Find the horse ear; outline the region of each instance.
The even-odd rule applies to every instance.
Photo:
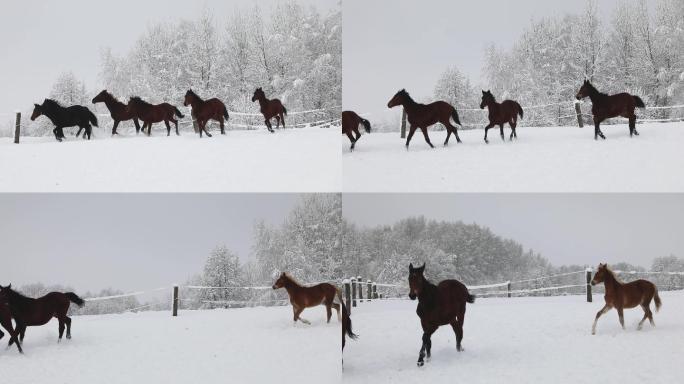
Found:
[[[426,265],[425,261],[424,264],[420,267],[416,269],[420,271],[421,271],[421,274],[424,270]]]
[[[482,89],[482,94],[484,95],[487,93],[483,90]]]
[[[491,94],[491,90],[489,90],[488,89],[487,94]]]
[[[39,107],[41,105],[34,103],[35,108],[36,107]]]
[[[413,265],[411,262],[409,265],[409,271],[413,271],[414,269]]]

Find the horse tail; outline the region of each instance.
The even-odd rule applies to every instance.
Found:
[[[176,116],[180,118],[184,118],[185,116],[179,111],[177,107],[174,107],[174,112]]]
[[[516,105],[518,109],[518,113],[519,113],[521,119],[523,119],[524,113],[523,109],[520,105],[519,103],[515,102]]]
[[[474,304],[475,302],[476,296],[469,293],[468,292],[466,301],[469,303]]]
[[[342,311],[342,326],[343,334],[346,334],[349,338],[353,340],[357,339],[358,335],[354,334],[352,328],[352,323],[348,309],[343,300],[341,293],[339,289],[337,289],[337,296],[340,302],[341,307]]]
[[[365,119],[361,118],[361,123],[362,123],[364,127],[366,132],[369,133],[371,132],[371,125],[369,121]]]
[[[88,114],[88,119],[93,126],[98,127],[98,121],[96,116],[88,109],[86,109]]]
[[[645,104],[641,98],[637,96],[632,96],[636,104],[636,107],[641,108],[645,108]]]
[[[657,287],[655,287],[654,301],[655,303],[656,312],[658,312],[660,309],[662,305],[662,302],[659,296]]]
[[[286,117],[287,115],[287,110],[284,105],[280,104],[282,105],[283,113]]]
[[[462,125],[459,119],[458,113],[457,113],[456,109],[452,107],[451,117],[453,118],[454,122],[455,122],[460,126],[462,127]]]
[[[229,114],[225,105],[223,105],[223,116],[227,119],[229,119]]]
[[[71,302],[75,303],[78,307],[82,307],[85,305],[85,301],[73,292],[68,292],[64,294]]]

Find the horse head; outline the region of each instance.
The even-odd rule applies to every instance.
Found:
[[[406,99],[408,95],[407,91],[405,89],[401,89],[403,90],[398,91],[387,104],[388,108],[392,108],[396,106],[402,105]]]
[[[593,87],[589,81],[590,80],[585,80],[583,84],[577,94],[576,97],[577,101],[587,97],[591,94]]]
[[[414,301],[421,293],[423,288],[423,284],[425,280],[424,277],[425,262],[422,267],[414,268],[412,264],[412,262],[409,266],[409,289],[410,287],[409,298]]]
[[[101,102],[105,102],[107,94],[108,94],[107,90],[103,90],[96,96],[92,99],[92,103],[95,104]]]
[[[600,263],[594,276],[592,280],[591,281],[591,285],[594,285],[602,283],[605,281],[606,274],[609,273],[608,266],[604,263]]]
[[[31,121],[33,121],[37,118],[42,115],[42,106],[38,104],[34,104],[34,108],[32,114],[30,118]]]
[[[272,287],[274,290],[277,289],[284,287],[286,283],[288,280],[287,274],[284,272],[282,272],[279,277],[273,285]]]
[[[251,100],[254,102],[260,99],[261,99],[265,98],[265,94],[261,87],[260,87],[256,89]]]
[[[493,95],[490,90],[486,91],[482,90],[482,100],[480,106],[481,109],[483,109],[487,106],[491,104],[491,103],[496,101]]]
[[[194,100],[198,97],[197,96],[190,88],[186,93],[184,99],[183,105],[187,107],[188,105],[192,104],[193,100]]]

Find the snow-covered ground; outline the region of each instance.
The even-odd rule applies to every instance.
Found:
[[[485,383],[654,383],[664,384],[680,382],[684,376],[684,322],[684,292],[661,292],[663,307],[659,313],[654,313],[655,329],[646,323],[642,331],[635,329],[644,312],[639,309],[625,310],[625,331],[619,327],[617,314],[614,310],[604,315],[599,321],[596,335],[591,336],[591,326],[596,313],[603,305],[603,297],[596,295],[593,303],[587,303],[582,296],[531,298],[502,298],[480,299],[468,306],[465,318],[463,346],[466,351],[458,353],[455,347],[455,336],[450,326],[442,327],[432,336],[432,359],[420,368],[416,366],[422,332],[415,310],[417,302],[404,300],[363,303],[352,310],[353,330],[360,335],[358,341],[348,341],[345,349],[343,381],[347,383],[466,383],[470,384]]]
[[[630,138],[627,126],[623,125],[601,127],[608,140],[593,141],[593,127],[518,127],[519,140],[512,142],[502,142],[496,129],[489,130],[489,146],[483,142],[484,130],[460,131],[463,144],[457,145],[453,137],[446,149],[442,145],[446,136],[446,131],[429,131],[430,137],[436,149],[430,149],[419,130],[414,134],[408,153],[398,133],[374,133],[363,135],[352,154],[349,150],[349,141],[345,136],[341,137],[343,150],[343,190],[349,192],[665,192],[684,191],[684,179],[681,175],[681,169],[684,164],[684,123],[654,123],[637,125],[640,137]],[[506,128],[505,134],[510,135],[510,129]]]
[[[224,137],[214,131],[212,139],[185,132],[179,138],[174,135],[167,137],[165,129],[157,127],[152,136],[122,136],[111,138],[101,128],[95,131],[98,137],[90,142],[74,138],[72,130],[66,130],[68,141],[59,143],[50,137],[35,138],[23,137],[19,146],[9,138],[0,138],[0,191],[27,192],[90,192],[95,191],[130,192],[338,192],[341,188],[341,162],[337,128],[308,128],[280,130],[273,134],[265,130],[249,131],[228,131]]]
[[[317,384],[339,382],[341,375],[340,342],[340,325],[335,317],[326,325],[324,307],[308,309],[303,315],[313,323],[309,326],[298,324],[293,327],[291,306],[283,307],[196,311],[180,311],[178,317],[173,318],[169,311],[132,314],[72,317],[72,339],[57,343],[57,323],[53,321],[44,327],[28,327],[24,344],[25,355],[19,355],[15,348],[8,350],[0,347],[0,382],[18,384],[67,383],[73,384],[112,383],[313,383]]]

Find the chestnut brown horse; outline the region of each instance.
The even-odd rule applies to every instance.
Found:
[[[451,324],[456,336],[456,347],[459,352],[463,351],[461,344],[463,336],[463,327],[466,309],[466,303],[474,303],[476,297],[470,294],[466,286],[457,280],[445,280],[436,285],[429,282],[424,276],[425,264],[415,269],[411,263],[409,269],[409,297],[412,301],[418,298],[417,314],[420,318],[423,331],[422,342],[417,365],[424,366],[424,357],[431,358],[431,335],[442,325]]]
[[[595,141],[600,137],[605,140],[605,136],[600,129],[600,123],[607,119],[620,116],[629,119],[630,136],[639,135],[636,129],[636,122],[635,107],[645,108],[645,105],[641,98],[627,93],[623,93],[612,95],[608,95],[600,92],[586,79],[576,96],[577,100],[589,97],[592,103],[592,111],[595,127]]]
[[[61,341],[66,325],[66,338],[71,339],[71,318],[67,314],[71,301],[81,308],[86,302],[73,292],[61,293],[63,292],[51,292],[42,297],[36,299],[27,297],[11,289],[11,284],[6,287],[0,286],[0,292],[6,295],[9,305],[10,312],[16,323],[16,330],[20,337],[20,341],[23,342],[27,326],[39,326],[47,324],[53,317],[57,318],[59,322],[59,337],[58,341]],[[14,340],[10,339],[9,346],[13,344]]]
[[[594,285],[604,283],[605,291],[605,305],[596,315],[592,328],[592,334],[596,334],[596,327],[599,317],[607,312],[612,308],[616,309],[618,313],[620,325],[625,329],[624,323],[623,310],[640,306],[644,312],[644,316],[638,325],[638,330],[641,330],[644,322],[647,318],[653,327],[655,325],[652,313],[650,309],[650,303],[652,299],[654,300],[656,312],[660,309],[662,303],[658,293],[657,287],[652,283],[646,280],[641,279],[626,283],[621,282],[617,277],[613,271],[608,268],[607,264],[603,263],[598,266],[597,271],[590,284]]]
[[[309,287],[301,286],[295,279],[284,271],[272,286],[273,289],[285,288],[288,294],[293,307],[294,317],[294,323],[298,320],[306,324],[311,324],[308,320],[301,318],[300,315],[305,308],[321,305],[326,305],[327,321],[329,323],[332,315],[331,307],[336,309],[338,317],[341,321],[340,305],[334,301],[341,298],[336,287],[328,283],[322,283]]]
[[[118,135],[117,128],[120,122],[124,121],[133,120],[136,128],[136,133],[139,133],[140,127],[137,116],[133,114],[131,110],[129,110],[127,105],[121,102],[106,90],[104,90],[92,99],[92,103],[95,104],[102,102],[104,103],[110,112],[110,116],[114,122],[112,130],[112,135]]]
[[[34,103],[34,109],[30,119],[34,121],[41,115],[47,116],[55,126],[53,132],[57,140],[61,142],[65,137],[63,132],[63,128],[78,126],[79,129],[76,135],[78,137],[83,128],[85,131],[84,136],[90,140],[92,131],[92,126],[98,127],[98,122],[96,117],[87,107],[76,105],[65,107],[61,106],[57,101],[50,99],[45,99],[41,105]]]
[[[184,106],[192,105],[192,114],[198,125],[200,138],[202,137],[202,131],[204,131],[208,137],[212,137],[212,135],[206,131],[206,125],[208,121],[212,119],[219,122],[221,134],[225,134],[224,121],[229,119],[229,115],[225,104],[217,98],[213,98],[205,101],[191,90],[188,90],[185,95],[184,102]]]
[[[133,114],[143,121],[142,131],[145,133],[145,127],[148,127],[147,136],[151,136],[151,128],[153,123],[164,122],[167,128],[167,136],[170,136],[171,128],[169,122],[174,122],[176,134],[179,135],[178,126],[178,122],[174,117],[184,118],[184,116],[175,106],[165,103],[153,105],[141,99],[140,97],[134,96],[129,99],[128,107],[129,113]]]
[[[512,100],[506,100],[499,104],[489,89],[488,91],[482,91],[482,100],[480,106],[481,109],[488,108],[488,113],[489,123],[485,128],[484,142],[488,143],[487,134],[489,129],[497,125],[500,127],[501,140],[505,141],[504,134],[504,126],[507,122],[512,130],[510,137],[510,141],[517,137],[516,126],[517,126],[518,114],[522,120],[524,112],[520,104]]]
[[[443,146],[447,146],[450,136],[453,133],[458,143],[461,143],[456,127],[450,123],[450,119],[453,119],[456,124],[461,126],[457,112],[455,108],[446,102],[442,101],[433,102],[427,105],[415,102],[410,96],[406,90],[402,89],[394,95],[388,104],[388,108],[392,108],[401,105],[405,110],[410,127],[409,133],[405,144],[407,149],[416,129],[420,128],[429,146],[434,148],[428,136],[427,128],[439,122],[443,124],[448,132]]]
[[[0,326],[6,329],[10,336],[10,341],[14,341],[16,344],[19,352],[23,353],[20,342],[18,338],[19,334],[13,326],[12,321],[8,298],[4,291],[0,291]],[[0,339],[3,339],[4,333],[0,329]]]
[[[358,128],[361,123],[364,127],[366,132],[369,133],[371,132],[371,125],[369,121],[360,117],[358,114],[352,111],[342,111],[342,134],[346,134],[351,142],[350,150],[353,151],[355,147],[355,143],[360,139],[361,135]]]
[[[271,118],[275,118],[277,123],[276,128],[278,128],[282,121],[282,127],[285,128],[285,122],[284,118],[287,114],[287,110],[279,99],[267,99],[262,88],[257,88],[254,93],[252,98],[252,102],[258,101],[260,106],[260,110],[265,119],[265,124],[268,130],[272,133],[274,132],[270,120]]]

